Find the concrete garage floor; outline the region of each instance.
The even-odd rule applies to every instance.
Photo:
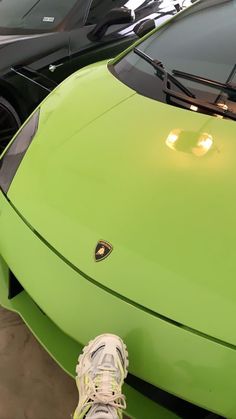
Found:
[[[77,403],[78,399],[78,395],[74,381],[52,360],[23,323],[19,316],[0,307],[0,419],[63,419],[70,418]]]
[[[56,363],[40,345],[18,315],[0,307],[0,419],[70,419],[78,402],[78,394],[74,380],[67,375]],[[125,415],[123,419],[129,419]]]
[[[40,345],[18,315],[0,307],[0,419],[70,419],[78,402],[78,394],[74,380],[67,375],[56,363]],[[125,415],[123,419],[129,419]]]

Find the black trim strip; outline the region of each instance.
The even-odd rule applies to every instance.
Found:
[[[47,91],[49,93],[51,93],[52,89],[50,89],[44,86],[38,82],[27,76],[18,70],[14,69],[16,68],[11,67],[11,70],[14,72],[18,75],[26,79],[32,83],[35,84],[40,87]]]

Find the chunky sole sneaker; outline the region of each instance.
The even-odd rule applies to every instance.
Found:
[[[126,407],[125,398],[121,390],[128,371],[128,354],[126,346],[120,337],[110,334],[104,334],[97,337],[93,340],[89,342],[88,346],[84,347],[83,352],[79,357],[78,364],[76,368],[76,381],[79,393],[79,402],[74,415],[74,419],[122,419],[122,412]]]

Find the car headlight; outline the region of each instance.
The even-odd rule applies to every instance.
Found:
[[[14,140],[3,155],[0,161],[0,187],[5,194],[8,192],[9,188],[14,177],[27,150],[31,143],[36,133],[38,128],[39,116],[39,108],[31,117],[27,122],[18,132]]]

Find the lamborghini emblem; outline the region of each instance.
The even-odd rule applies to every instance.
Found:
[[[108,242],[101,240],[97,243],[97,245],[95,251],[95,260],[96,262],[104,260],[105,258],[109,256],[113,249],[112,244],[111,246]]]

